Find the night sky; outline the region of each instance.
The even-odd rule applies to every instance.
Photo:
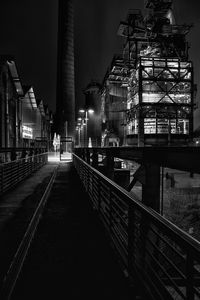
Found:
[[[56,96],[57,27],[57,0],[0,0],[0,54],[11,54],[16,58],[16,62],[19,74],[23,84],[32,84],[37,98],[41,99],[49,105],[50,109],[55,110]],[[82,106],[84,99],[82,92],[91,79],[100,81],[101,83],[114,54],[121,52],[122,46],[122,39],[117,36],[117,31],[120,20],[125,20],[128,9],[133,8],[139,8],[143,9],[143,0],[74,0],[75,12],[75,55],[76,89],[76,102],[77,106]],[[174,11],[177,24],[191,23],[195,24],[188,36],[191,47],[190,52],[190,57],[194,64],[195,81],[198,85],[197,102],[200,94],[200,0],[174,0]],[[195,113],[195,127],[200,126],[200,108]]]

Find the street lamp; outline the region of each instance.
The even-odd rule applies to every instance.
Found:
[[[80,125],[77,125],[76,128],[78,138],[77,145],[79,148],[80,146],[80,132],[81,128]]]
[[[79,117],[80,118],[77,118],[76,124],[77,138],[77,146],[80,147],[81,147],[81,132],[84,124],[82,123],[84,122],[83,118]]]
[[[94,110],[92,109],[80,109],[79,111],[80,113],[84,113],[85,115],[85,124],[84,122],[85,126],[85,137],[84,146],[87,147],[88,147],[88,120],[89,120],[88,116],[89,114],[93,114],[94,112]]]

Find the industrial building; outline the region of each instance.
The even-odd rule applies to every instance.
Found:
[[[33,147],[43,144],[47,145],[47,141],[51,140],[51,128],[53,120],[52,112],[49,112],[48,107],[44,105],[42,100],[37,100],[32,86],[23,86],[19,77],[15,61],[13,57],[4,55],[6,56],[0,56],[0,149],[13,149],[25,147]],[[5,159],[9,159],[9,155],[3,158],[1,154],[0,160],[5,162]]]
[[[107,137],[113,130],[113,135],[118,136],[122,145],[136,145],[140,146],[149,145],[187,145],[192,142],[193,130],[193,111],[196,107],[194,102],[196,87],[193,76],[193,66],[188,56],[188,44],[186,40],[186,36],[192,25],[176,25],[172,9],[172,0],[150,0],[145,2],[146,15],[144,17],[140,10],[129,10],[126,21],[121,22],[117,33],[124,38],[124,46],[123,53],[119,56],[114,58],[104,80],[104,88],[102,91],[104,105],[105,119],[102,121],[107,124]]]
[[[127,86],[123,84],[124,79],[128,76],[128,71],[124,64],[124,58],[120,55],[115,55],[109,67],[103,80],[101,92],[101,102],[102,124],[102,146],[121,146],[125,144],[126,138],[126,125],[127,91]]]
[[[23,86],[24,96],[21,101],[22,103],[22,131],[23,143],[23,147],[31,146],[37,141],[48,141],[52,140],[51,131],[51,127],[53,123],[53,117],[52,112],[49,111],[48,106],[43,104],[43,100],[37,99],[36,98],[34,91],[32,86]]]
[[[21,111],[21,107],[20,105],[21,97],[23,97],[23,91],[22,86],[20,81],[15,63],[12,57],[8,56],[1,56],[0,59],[0,134],[0,147],[18,147],[21,142],[21,117],[20,119]]]

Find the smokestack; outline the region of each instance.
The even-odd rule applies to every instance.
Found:
[[[75,131],[75,94],[74,71],[74,18],[73,5],[72,0],[59,0],[58,23],[58,38],[57,61],[57,91],[56,108],[57,130],[59,134],[63,137],[67,136],[71,136],[74,141]]]

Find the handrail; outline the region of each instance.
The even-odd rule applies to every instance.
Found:
[[[131,279],[139,279],[140,283],[148,295],[148,299],[190,299],[188,300],[200,299],[200,243],[151,209],[147,207],[136,199],[132,198],[129,193],[88,164],[73,153],[73,160],[77,171],[90,197],[93,206],[97,211],[101,220],[105,227],[115,250],[119,257],[122,265],[127,271]]]
[[[174,147],[159,146],[154,147],[98,147],[88,148],[75,148],[75,153],[80,157],[85,157],[90,154],[92,155],[96,152],[99,154],[107,155],[108,154],[115,158],[119,158],[123,160],[130,160],[138,162],[148,162],[156,164],[160,166],[175,169],[196,173],[200,174],[200,162],[199,158],[200,154],[200,147],[192,146],[182,147],[172,146]]]
[[[0,163],[0,167],[2,165],[11,164],[9,163],[19,162],[23,160],[28,160],[26,159],[32,157],[33,159],[33,157],[45,154],[48,155],[48,152],[43,152],[43,153],[31,155],[32,156],[27,156],[23,158],[13,160],[8,162]]]
[[[13,151],[18,152],[22,151],[26,150],[24,151],[39,150],[37,149],[41,150],[45,150],[47,148],[39,146],[34,146],[36,147],[0,147],[0,153],[7,152],[11,152]]]
[[[37,154],[37,155],[30,156],[9,162],[7,162],[0,164],[0,195],[4,193],[15,186],[29,175],[37,170],[47,163],[48,157],[48,152],[44,152],[46,153]]]

